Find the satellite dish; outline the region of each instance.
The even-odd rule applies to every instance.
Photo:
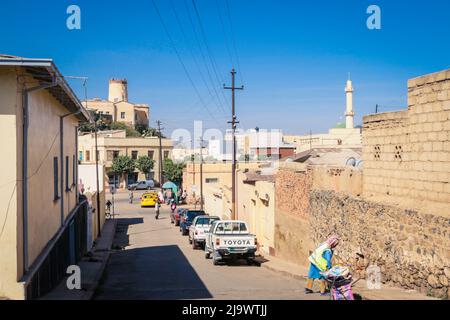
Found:
[[[355,167],[357,163],[357,160],[353,157],[349,158],[348,158],[346,162],[346,166],[350,166]]]
[[[363,160],[359,160],[358,162],[357,160],[356,167],[359,169],[363,169],[363,165],[364,161]]]

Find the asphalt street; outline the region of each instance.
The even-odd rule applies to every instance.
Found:
[[[327,299],[316,294],[308,295],[303,294],[304,281],[291,278],[277,273],[257,265],[248,266],[245,261],[239,262],[233,264],[214,266],[212,260],[204,258],[204,251],[200,249],[194,250],[188,242],[187,236],[182,236],[177,227],[170,223],[170,210],[167,205],[163,205],[159,220],[155,220],[155,212],[153,208],[140,208],[139,197],[142,192],[135,192],[135,200],[133,204],[128,204],[128,193],[120,193],[115,195],[115,211],[118,225],[113,245],[113,250],[104,275],[94,299],[253,299]]]

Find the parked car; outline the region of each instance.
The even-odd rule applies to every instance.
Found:
[[[180,230],[182,234],[183,235],[187,235],[189,231],[189,227],[190,227],[193,221],[196,216],[205,215],[205,212],[202,210],[195,210],[189,209],[185,211],[184,211],[180,218]]]
[[[255,235],[249,233],[247,225],[244,221],[230,220],[220,220],[213,222],[209,230],[206,234],[205,249],[205,258],[208,259],[212,257],[214,266],[216,265],[221,261],[228,259],[245,258],[248,264],[252,264],[257,248],[257,240]]]
[[[128,190],[149,190],[155,187],[155,184],[153,180],[142,180],[144,181],[139,181],[128,186]]]
[[[156,193],[151,192],[149,193],[144,193],[141,197],[141,207],[153,207],[155,206],[157,201],[158,201],[158,197]]]
[[[209,230],[212,222],[219,220],[221,219],[217,216],[200,215],[194,218],[193,222],[189,229],[189,243],[192,244],[194,250],[199,246],[203,246],[205,241],[205,231]]]
[[[174,226],[179,226],[180,224],[180,218],[182,214],[185,210],[188,210],[185,208],[178,208],[176,211],[171,213],[170,215],[171,223],[174,224],[176,225]]]

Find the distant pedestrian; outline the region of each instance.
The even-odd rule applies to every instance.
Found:
[[[132,204],[133,202],[134,195],[132,190],[130,190],[129,197],[129,203]]]
[[[155,219],[158,219],[159,218],[160,208],[160,202],[158,201],[156,201],[155,206]]]
[[[332,260],[333,252],[334,248],[338,245],[339,241],[338,236],[332,235],[327,241],[323,243],[315,250],[309,258],[310,263],[310,267],[308,275],[308,278],[305,289],[305,293],[308,294],[313,293],[312,287],[313,289],[314,280],[320,280],[320,291],[321,295],[327,295],[326,291],[327,287],[326,283],[323,276],[322,277],[321,272],[331,269],[332,265],[331,260]]]

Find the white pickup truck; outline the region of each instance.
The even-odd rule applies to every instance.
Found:
[[[257,240],[255,235],[249,233],[247,225],[244,221],[228,220],[221,220],[213,222],[209,230],[206,234],[205,249],[205,259],[212,257],[214,266],[216,265],[221,261],[227,259],[242,258],[246,259],[248,264],[252,264],[257,248]]]
[[[206,238],[206,233],[204,232],[209,230],[211,225],[214,221],[220,220],[221,219],[217,216],[202,215],[194,218],[192,224],[189,228],[189,235],[188,239],[190,244],[192,244],[194,250],[199,246],[203,246]]]

